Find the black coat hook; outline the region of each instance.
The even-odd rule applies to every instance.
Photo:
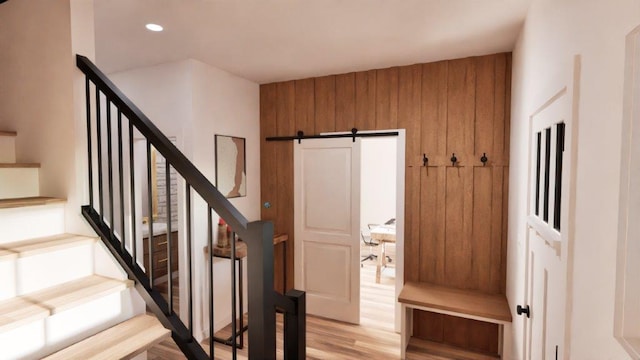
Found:
[[[483,166],[485,166],[488,160],[487,155],[486,157],[486,153],[483,153],[483,155],[480,160],[483,164]]]
[[[423,167],[426,167],[428,163],[429,159],[428,161],[428,157],[426,157],[426,154],[423,154]]]
[[[352,138],[352,142],[355,142],[356,136],[355,136],[358,131],[358,129],[357,128],[353,128],[352,127],[351,132],[353,136]]]
[[[303,131],[299,131],[298,130],[297,135],[298,144],[302,143],[301,142],[302,137],[304,136],[304,132]]]
[[[457,156],[456,158],[455,153],[452,153],[452,157],[450,159],[451,163],[452,161],[452,166],[456,166],[456,164],[458,161]]]

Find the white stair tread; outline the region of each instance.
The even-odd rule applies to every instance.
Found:
[[[66,201],[65,199],[56,198],[50,197],[23,197],[25,198],[20,198],[0,199],[0,209],[7,208],[44,205],[58,203],[62,203]]]
[[[161,324],[155,317],[147,315],[139,315],[73,345],[49,356],[44,358],[48,360],[71,360],[69,359],[88,360],[129,359],[139,354],[170,336],[170,331],[162,326]]]
[[[83,245],[84,244],[96,242],[96,238],[79,235],[69,234],[61,234],[57,235],[27,240],[10,243],[0,244],[0,261],[7,260],[36,255],[50,251],[54,251],[66,248]]]
[[[92,275],[86,277],[49,288],[2,301],[0,301],[0,332],[6,331],[35,320],[47,317],[81,304],[111,293],[121,291],[133,285],[131,280],[123,281]]]
[[[38,163],[0,163],[0,168],[39,168],[42,166]]]

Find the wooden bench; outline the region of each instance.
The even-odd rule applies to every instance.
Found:
[[[449,288],[421,282],[407,282],[403,287],[399,295],[398,300],[402,305],[401,334],[401,358],[405,359],[407,346],[412,335],[413,325],[413,310],[415,309],[465,318],[492,323],[499,324],[499,341],[498,348],[501,356],[503,352],[503,346],[504,326],[511,323],[512,317],[505,295],[490,295],[472,291]]]

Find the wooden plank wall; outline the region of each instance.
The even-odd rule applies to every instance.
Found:
[[[293,288],[294,225],[293,220],[293,154],[291,142],[266,142],[264,137],[293,135],[300,129],[306,134],[334,131],[395,129],[406,128],[405,219],[405,281],[423,281],[458,288],[478,290],[489,293],[505,293],[506,253],[511,53],[492,55],[344,74],[261,85],[261,203],[270,202],[271,208],[262,207],[262,219],[274,221],[276,232],[289,233],[286,268],[288,274],[286,288]],[[497,352],[497,328],[482,323],[429,313],[417,313],[414,332],[416,336],[488,352]],[[276,249],[276,289],[283,290],[282,267],[282,247]],[[485,166],[480,160],[484,153],[489,160]],[[423,167],[423,154],[428,157],[428,167]],[[455,165],[450,161],[453,153],[459,159]]]

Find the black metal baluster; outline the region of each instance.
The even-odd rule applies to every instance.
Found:
[[[129,145],[130,189],[131,205],[130,203],[131,224],[132,230],[131,237],[132,259],[132,263],[135,264],[137,260],[136,259],[136,217],[135,194],[135,170],[134,144],[133,125],[129,119]]]
[[[93,196],[94,198],[93,189],[93,180],[92,157],[92,143],[91,120],[91,114],[90,105],[91,101],[90,90],[90,81],[88,77],[89,76],[85,76],[86,113],[87,123],[87,134],[88,156],[88,163],[89,197],[89,203],[91,208],[94,209]]]
[[[186,238],[187,244],[187,252],[188,274],[188,292],[189,296],[188,309],[188,327],[191,337],[193,337],[193,306],[192,265],[192,251],[191,216],[191,190],[190,185],[186,182],[186,216],[187,234]]]
[[[240,309],[244,309],[243,296],[243,262],[241,257],[238,266],[238,281],[239,287],[238,285],[239,290],[238,294],[239,304]],[[240,333],[240,337],[239,348],[242,349],[244,348],[244,334],[245,328],[243,314],[242,310],[239,315],[240,321],[240,327],[239,325]]]
[[[113,171],[112,136],[111,109],[111,104],[110,100],[106,97],[107,136],[107,145],[108,175],[109,197],[109,210],[110,214],[109,223],[110,233],[112,240],[115,236],[114,202],[113,189]]]
[[[100,217],[101,221],[104,219],[103,214],[104,214],[103,195],[103,186],[102,171],[103,167],[102,158],[102,148],[101,125],[101,118],[100,95],[100,91],[96,86],[96,117],[97,139],[97,145],[98,177],[98,188]]]
[[[121,250],[124,254],[125,248],[126,235],[125,226],[125,221],[124,190],[123,160],[122,127],[122,114],[119,108],[118,110],[117,120],[118,136],[118,160],[119,158],[118,166],[120,197],[119,196],[120,206],[120,211],[121,239]]]
[[[153,194],[152,190],[151,149],[151,145],[148,139],[146,144],[147,156],[147,175],[148,209],[148,246],[149,279],[149,288],[153,288],[154,281],[153,270],[153,245],[154,241],[153,228]],[[152,165],[155,167],[155,164]]]
[[[237,328],[236,324],[237,318],[237,310],[236,312],[237,303],[236,290],[237,292],[236,283],[236,273],[235,269],[236,265],[236,247],[235,232],[231,232],[231,283],[232,305],[232,320],[231,324],[232,328],[232,340],[231,344],[232,348],[232,359],[235,360],[237,359]]]
[[[167,259],[168,259],[167,263],[168,269],[167,268],[168,280],[168,298],[169,310],[168,314],[171,314],[173,311],[173,294],[172,287],[173,283],[172,278],[172,242],[171,209],[171,202],[170,179],[170,166],[169,161],[165,158],[165,185],[167,208]]]
[[[207,216],[208,222],[208,246],[209,278],[209,332],[210,336],[209,340],[210,344],[209,348],[210,354],[210,359],[214,359],[214,314],[213,291],[213,237],[212,214],[212,208],[208,206]]]

